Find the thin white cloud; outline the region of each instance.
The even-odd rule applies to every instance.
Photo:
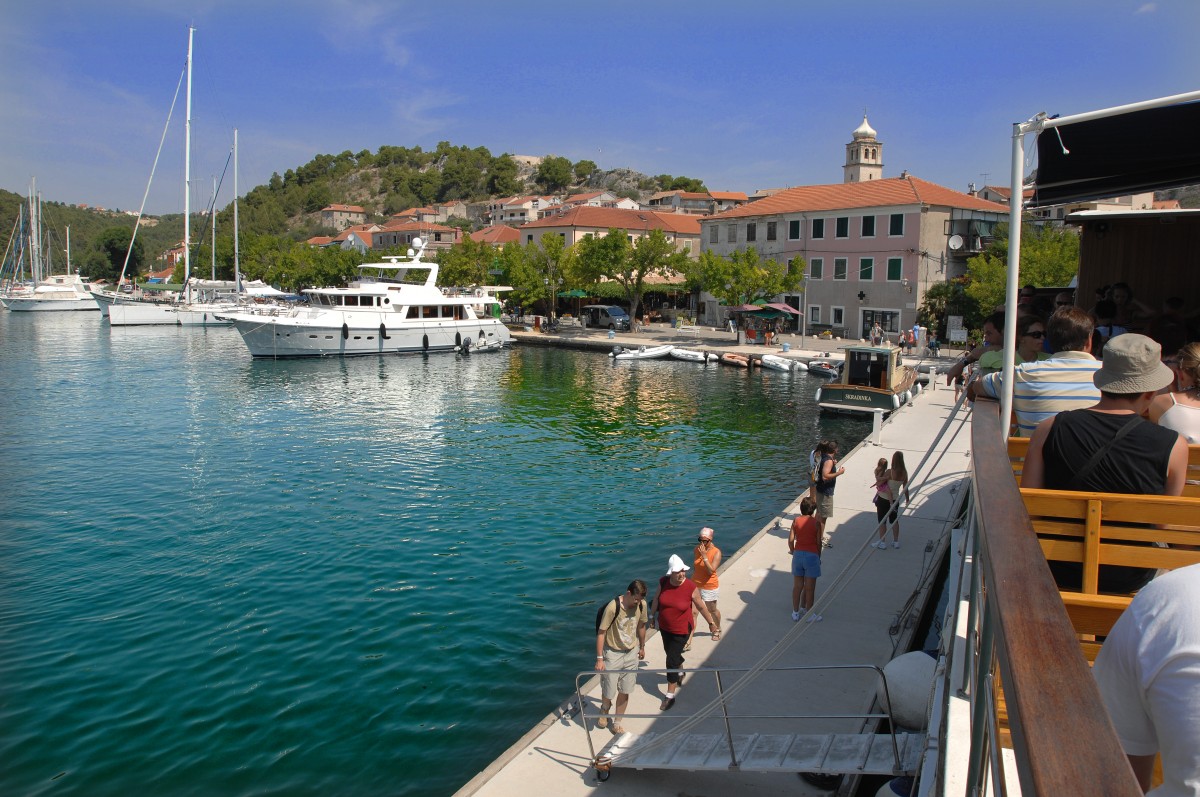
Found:
[[[1157,3],[1145,3],[1135,11],[1135,15],[1154,13],[1157,9]]]

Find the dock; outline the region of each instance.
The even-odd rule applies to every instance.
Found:
[[[794,623],[790,617],[792,577],[786,539],[802,493],[737,552],[724,550],[719,605],[723,617],[721,641],[713,642],[702,623],[683,665],[688,674],[670,711],[658,711],[665,688],[663,650],[656,633],[649,634],[646,658],[623,723],[626,734],[618,738],[594,725],[600,698],[599,678],[586,675],[592,666],[591,644],[580,644],[582,713],[572,683],[563,683],[563,702],[460,790],[458,795],[603,794],[616,795],[830,793],[828,784],[798,778],[798,771],[879,772],[879,760],[890,760],[890,735],[874,736],[878,721],[863,718],[875,711],[879,676],[874,670],[909,649],[936,570],[956,522],[954,511],[969,480],[970,453],[969,412],[956,407],[952,390],[936,382],[883,422],[876,441],[867,439],[841,457],[847,472],[839,479],[814,607],[823,621]],[[699,335],[666,328],[637,334],[619,333],[611,341],[602,329],[555,334],[515,332],[519,344],[569,345],[578,348],[674,344],[694,348],[809,358],[833,352],[846,342],[805,338],[802,346],[785,335],[778,343],[792,343],[789,353],[776,346],[737,344],[729,331]],[[903,450],[910,475],[910,497],[901,514],[901,548],[878,549],[873,477],[876,461]],[[689,738],[663,746],[681,754],[644,755],[645,769],[631,756],[600,779],[591,754],[614,754],[685,726]],[[837,745],[865,750],[858,764],[848,751],[841,762],[825,760]],[[909,763],[920,756],[920,734],[901,737]],[[723,691],[738,693],[720,709],[716,670],[723,672]],[[740,680],[767,656],[775,669]],[[807,490],[806,476],[796,472],[797,491]],[[645,574],[653,598],[658,573]],[[776,763],[755,768],[767,751]],[[952,353],[942,349],[941,370],[951,362]],[[739,748],[732,764],[727,737]],[[613,595],[625,585],[609,584]]]

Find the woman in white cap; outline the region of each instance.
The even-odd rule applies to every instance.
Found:
[[[657,625],[666,656],[667,676],[667,692],[660,706],[660,710],[666,710],[674,706],[676,690],[683,679],[683,674],[678,671],[684,660],[683,654],[693,623],[693,608],[703,616],[708,623],[714,641],[719,640],[720,631],[701,597],[695,582],[687,578],[686,573],[689,568],[678,555],[670,555],[667,574],[659,580],[659,588],[650,610],[650,627]]]

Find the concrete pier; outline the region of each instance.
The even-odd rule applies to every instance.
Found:
[[[969,413],[954,408],[953,392],[943,384],[926,390],[883,422],[876,441],[868,439],[841,457],[847,473],[838,479],[834,515],[826,529],[831,545],[824,551],[815,608],[824,621],[794,624],[790,617],[792,580],[787,542],[789,521],[799,506],[799,497],[737,552],[728,552],[719,578],[723,637],[715,643],[702,626],[685,658],[684,668],[751,668],[770,652],[779,667],[856,664],[883,665],[908,648],[939,557],[955,524],[953,512],[969,471]],[[609,795],[830,793],[799,778],[796,772],[754,773],[730,769],[701,771],[614,769],[606,783],[597,779],[585,733],[590,733],[597,751],[615,741],[608,730],[593,728],[599,705],[599,680],[593,676],[584,688],[586,730],[569,681],[563,684],[563,703],[460,790],[459,795],[591,794],[598,790]],[[862,714],[874,705],[878,679],[868,669],[765,673],[739,693],[731,712],[742,715]],[[557,334],[515,332],[521,345],[539,343],[604,348],[670,343],[694,348],[806,358],[835,351],[847,341],[780,340],[792,349],[735,343],[731,332],[694,334],[665,328],[637,334],[620,333],[610,341],[604,329]],[[717,695],[714,674],[702,670],[688,675],[671,710],[658,711],[666,684],[661,675],[640,675],[623,726],[631,734],[666,733]],[[873,502],[873,471],[877,460],[903,450],[910,475],[910,500],[902,507],[900,547],[875,548],[878,527]],[[860,718],[769,719],[731,718],[732,733],[779,732],[859,733],[866,725]],[[646,669],[666,666],[660,640],[653,634],[647,644]],[[724,733],[720,712],[697,727],[704,733]],[[579,660],[580,672],[593,668],[591,654]],[[797,493],[808,487],[798,476]],[[943,349],[944,364],[952,354]]]

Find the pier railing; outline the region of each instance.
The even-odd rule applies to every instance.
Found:
[[[998,683],[1002,688],[1013,757],[1022,795],[1097,794],[1136,797],[1142,793],[1117,739],[1014,480],[1000,420],[998,403],[977,400],[972,423],[973,493],[968,546],[974,556],[967,657],[973,664],[969,683],[960,685],[971,698],[971,751],[966,795],[985,794],[989,778],[995,795],[1007,794],[1000,748]]]

